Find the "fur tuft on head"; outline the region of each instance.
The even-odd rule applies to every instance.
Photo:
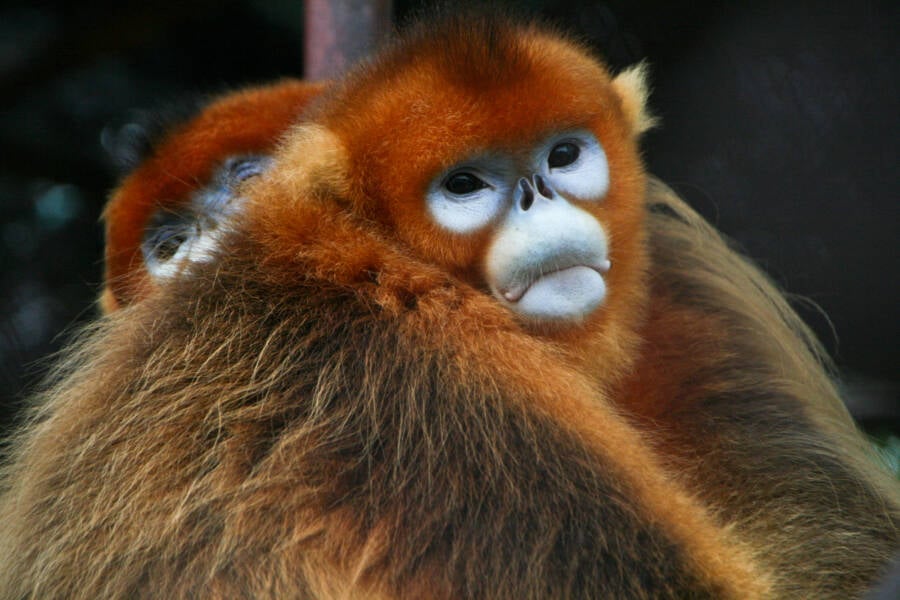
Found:
[[[631,125],[633,133],[638,136],[658,125],[658,119],[650,113],[647,105],[650,93],[649,78],[649,65],[645,62],[641,62],[626,69],[617,75],[612,81],[612,85],[622,102],[623,111],[627,120]]]

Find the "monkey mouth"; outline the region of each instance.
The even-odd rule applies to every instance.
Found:
[[[601,279],[610,270],[610,261],[605,259],[592,264],[577,264],[540,271],[533,276],[525,277],[518,281],[497,290],[500,296],[511,304],[517,303],[534,288],[553,288],[556,294],[564,294],[568,292],[575,295],[579,294],[586,281],[596,280],[597,276]]]

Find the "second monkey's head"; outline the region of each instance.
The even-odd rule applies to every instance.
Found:
[[[643,270],[642,220],[645,177],[637,148],[637,136],[651,124],[644,108],[645,86],[640,68],[612,77],[605,67],[577,44],[537,26],[511,24],[491,18],[455,17],[414,28],[367,64],[361,66],[325,96],[305,134],[293,137],[301,147],[284,155],[303,156],[306,169],[333,168],[332,160],[319,162],[312,157],[326,147],[337,148],[342,195],[366,219],[380,224],[419,257],[490,293],[527,322],[554,326],[577,323],[612,310],[638,292]]]

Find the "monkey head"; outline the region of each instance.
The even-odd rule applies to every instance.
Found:
[[[109,312],[144,296],[153,286],[170,278],[188,264],[212,260],[219,236],[228,229],[231,218],[238,211],[241,201],[237,194],[238,184],[263,172],[269,164],[268,154],[272,152],[280,136],[298,116],[311,99],[318,95],[326,85],[287,80],[279,83],[237,91],[214,101],[199,114],[166,132],[165,136],[150,148],[149,156],[125,179],[108,204],[104,215],[107,226],[105,287],[100,302],[104,311]]]
[[[340,147],[343,194],[364,217],[382,224],[422,259],[434,263],[487,292],[529,324],[550,329],[591,319],[630,301],[643,269],[642,226],[644,175],[635,139],[651,123],[643,108],[645,92],[641,67],[614,77],[579,45],[534,27],[509,28],[488,20],[415,31],[354,73],[328,95],[313,120],[329,134],[307,137],[304,149],[291,156],[312,156],[317,148]]]

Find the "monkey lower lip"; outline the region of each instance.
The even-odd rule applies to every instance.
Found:
[[[558,274],[578,269],[590,269],[597,272],[602,276],[610,269],[610,262],[605,259],[599,266],[583,265],[576,265],[547,272],[542,273],[539,277],[527,282],[514,285],[504,289],[499,290],[503,298],[511,303],[517,303],[534,284],[549,276]]]

